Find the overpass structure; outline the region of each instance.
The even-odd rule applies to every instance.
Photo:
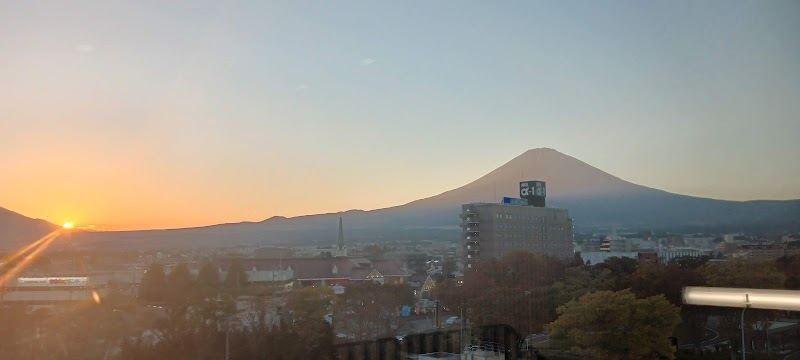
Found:
[[[14,285],[0,288],[0,304],[5,305],[15,304],[28,305],[50,305],[65,304],[81,302],[93,301],[95,291],[100,296],[104,295],[105,289],[105,284],[91,284],[88,277],[19,277]]]

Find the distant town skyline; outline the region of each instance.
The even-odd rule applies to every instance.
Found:
[[[334,3],[295,3],[195,2],[191,6],[149,1],[123,3],[3,3],[0,11],[0,207],[56,223],[114,229],[174,228],[338,211],[388,207],[439,194],[477,179],[530,148],[551,147],[627,181],[676,193],[731,200],[800,199],[800,100],[799,3],[795,1],[625,2],[484,3],[480,2]]]

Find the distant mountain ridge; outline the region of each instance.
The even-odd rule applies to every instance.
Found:
[[[797,226],[800,221],[800,200],[776,201],[772,200],[734,201],[702,198],[676,194],[628,182],[553,149],[540,148],[529,150],[484,176],[468,184],[432,197],[411,202],[405,206],[426,208],[430,207],[453,206],[476,201],[498,202],[502,196],[517,196],[519,182],[523,180],[541,180],[547,182],[547,205],[553,207],[567,208],[575,219],[577,226],[643,226],[664,227],[694,225],[722,226],[739,224],[746,226],[757,224],[780,226],[788,225]]]
[[[472,202],[497,202],[504,196],[518,196],[518,183],[522,180],[542,180],[547,182],[547,206],[569,209],[577,228],[606,227],[629,227],[669,229],[679,227],[726,229],[732,232],[755,226],[778,231],[800,229],[800,200],[774,201],[732,201],[709,199],[675,194],[625,181],[574,158],[549,148],[540,148],[527,151],[487,174],[461,187],[399,206],[369,211],[355,210],[336,213],[290,217],[274,216],[259,222],[250,222],[183,229],[89,233],[76,234],[75,238],[91,244],[142,247],[181,246],[216,246],[242,244],[262,244],[299,243],[329,245],[335,242],[338,216],[344,216],[347,238],[355,240],[374,240],[442,238],[457,239],[461,204]]]
[[[0,248],[7,244],[12,245],[27,243],[34,241],[58,228],[59,227],[44,220],[31,218],[4,208],[0,207]]]

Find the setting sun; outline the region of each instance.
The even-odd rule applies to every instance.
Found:
[[[73,223],[69,222],[65,223],[61,226],[65,229],[72,229],[74,227]]]

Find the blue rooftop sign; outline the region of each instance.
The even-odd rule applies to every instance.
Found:
[[[528,200],[519,198],[503,197],[503,199],[502,203],[505,204],[512,205],[527,206],[528,204]]]

